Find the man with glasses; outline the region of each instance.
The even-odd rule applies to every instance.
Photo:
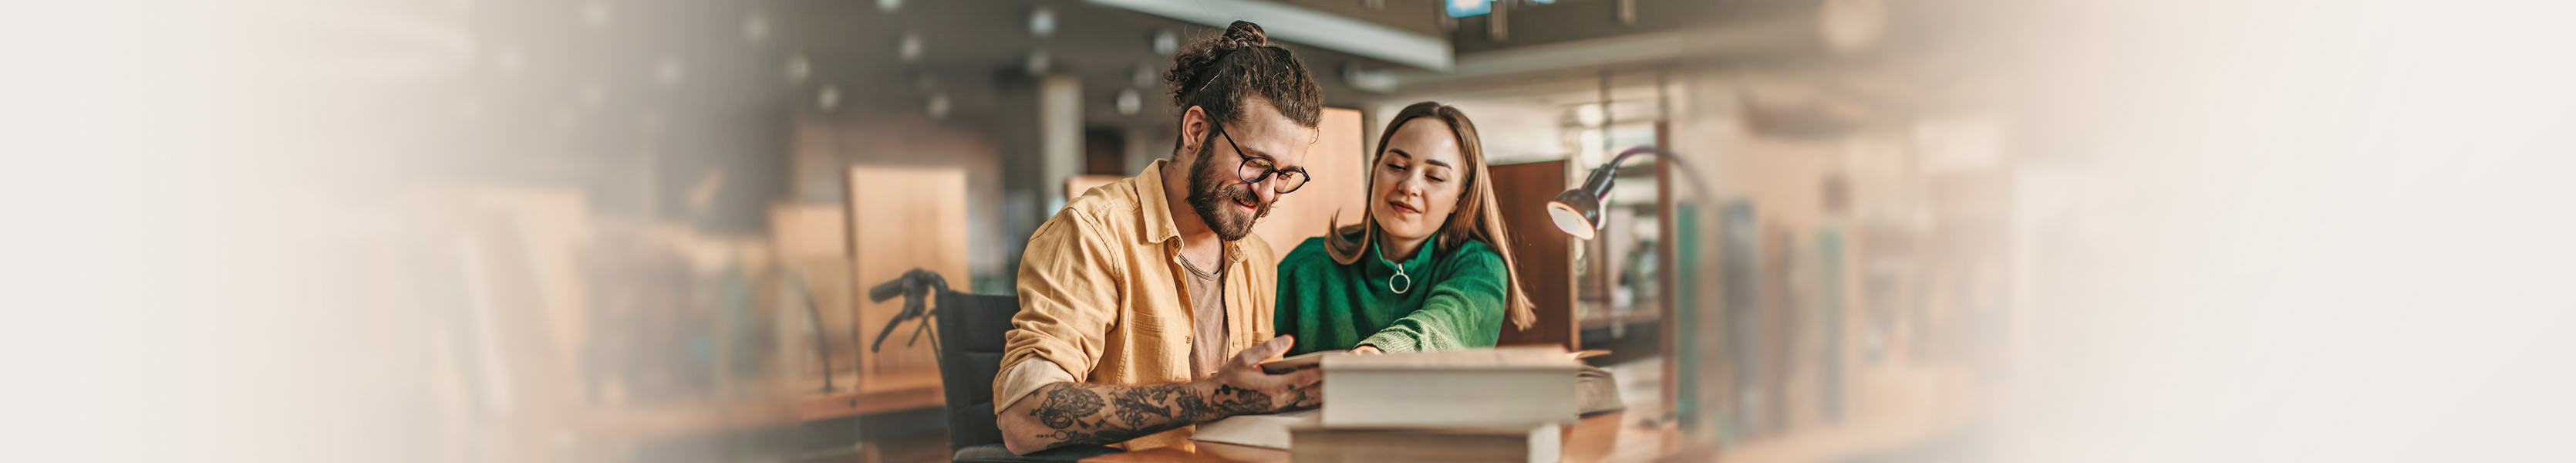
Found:
[[[1271,324],[1276,275],[1271,247],[1250,230],[1277,199],[1307,183],[1302,159],[1319,134],[1320,88],[1289,50],[1270,44],[1258,25],[1238,21],[1221,36],[1200,40],[1179,53],[1165,79],[1173,97],[1179,132],[1171,159],[1156,161],[1139,175],[1091,190],[1069,202],[1032,235],[1016,279],[1022,309],[1013,319],[994,386],[997,423],[1009,451],[1020,455],[1068,445],[1122,445],[1130,450],[1183,443],[1193,424],[1239,414],[1266,413],[1320,405],[1320,372],[1311,369],[1281,374],[1264,373],[1256,363],[1286,351],[1294,340],[1274,337]]]

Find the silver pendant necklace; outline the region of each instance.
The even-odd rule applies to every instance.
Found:
[[[1391,290],[1397,294],[1403,294],[1407,292],[1413,284],[1413,280],[1409,275],[1405,273],[1404,266],[1400,263],[1395,265],[1396,273],[1390,277],[1388,281]],[[1402,279],[1402,286],[1397,286],[1396,282],[1398,278]]]

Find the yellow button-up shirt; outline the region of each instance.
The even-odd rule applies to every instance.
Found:
[[[995,384],[997,413],[1044,384],[1062,380],[1116,386],[1192,381],[1191,352],[1194,335],[1193,307],[1184,289],[1180,233],[1164,193],[1160,174],[1167,161],[1157,161],[1136,176],[1090,190],[1072,201],[1035,231],[1025,250],[1016,279],[1021,308],[1005,336],[1006,348]],[[1226,267],[1222,286],[1227,325],[1223,352],[1228,356],[1274,336],[1271,324],[1276,272],[1271,247],[1256,235],[1225,243]],[[1178,444],[1186,440],[1193,428],[1184,428],[1127,441],[1128,450]]]

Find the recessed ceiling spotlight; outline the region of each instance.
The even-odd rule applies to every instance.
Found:
[[[928,101],[926,110],[932,119],[943,119],[949,114],[951,102],[945,94],[933,94]]]
[[[753,43],[760,43],[765,41],[770,32],[768,22],[764,15],[753,13],[745,17],[742,27],[745,39]]]
[[[1028,19],[1029,31],[1033,37],[1047,37],[1052,35],[1056,30],[1057,25],[1055,16],[1050,8],[1041,6],[1032,11]]]
[[[904,62],[909,63],[918,61],[923,53],[923,45],[922,40],[918,34],[913,32],[906,32],[898,39],[898,52],[900,59]]]
[[[903,4],[903,0],[877,0],[876,3],[881,11],[891,13],[899,10]]]
[[[825,112],[829,112],[835,109],[840,102],[840,95],[836,86],[831,85],[827,85],[818,92],[817,101],[818,107]]]
[[[1115,99],[1115,108],[1121,115],[1132,116],[1138,113],[1141,109],[1141,97],[1135,89],[1128,88],[1120,90]]]
[[[1170,56],[1176,52],[1179,45],[1179,39],[1174,31],[1167,29],[1157,29],[1149,40],[1152,50],[1157,54],[1163,56]]]

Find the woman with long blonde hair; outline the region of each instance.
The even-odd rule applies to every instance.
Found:
[[[1274,323],[1277,334],[1294,335],[1298,341],[1291,354],[1346,349],[1361,353],[1436,350],[1494,346],[1505,321],[1526,329],[1534,320],[1531,305],[1516,282],[1514,266],[1481,145],[1473,123],[1455,107],[1423,101],[1401,109],[1381,134],[1370,168],[1367,209],[1360,223],[1333,227],[1325,235],[1306,240],[1281,260]]]

